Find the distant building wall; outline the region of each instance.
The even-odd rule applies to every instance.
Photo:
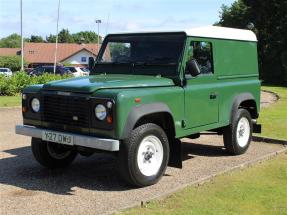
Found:
[[[70,57],[65,60],[64,61],[64,62],[75,65],[88,65],[89,57],[95,57],[94,55],[89,52],[85,50],[83,50]]]

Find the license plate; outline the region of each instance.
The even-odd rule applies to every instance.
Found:
[[[73,136],[71,135],[61,133],[57,132],[47,131],[43,131],[42,134],[42,140],[58,143],[63,144],[69,145],[73,145]]]

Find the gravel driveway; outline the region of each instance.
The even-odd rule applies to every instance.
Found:
[[[261,98],[260,103],[261,101],[261,107],[264,108],[268,107],[278,101],[279,97],[278,95],[272,92],[268,91],[261,91]]]
[[[10,109],[0,109],[0,210],[1,214],[97,214],[102,214],[109,213],[140,202],[169,192],[190,183],[228,169],[234,168],[233,167],[283,149],[284,147],[280,145],[259,143],[253,143],[247,153],[241,156],[227,156],[222,146],[222,137],[206,135],[195,141],[186,139],[183,140],[183,156],[184,160],[183,169],[168,168],[166,174],[158,184],[150,187],[138,189],[133,189],[120,179],[117,173],[117,168],[116,161],[111,155],[103,154],[94,155],[88,158],[79,156],[73,164],[68,168],[64,170],[50,171],[43,168],[35,162],[30,149],[30,138],[14,134],[14,125],[21,122],[20,108],[12,108]]]

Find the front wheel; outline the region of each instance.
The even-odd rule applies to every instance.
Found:
[[[169,157],[169,144],[168,139],[165,133],[162,128],[155,124],[149,123],[137,127],[133,130],[128,138],[122,142],[120,147],[119,158],[120,172],[123,178],[128,182],[133,185],[140,187],[146,186],[154,184],[160,180],[166,169],[168,163]]]
[[[236,113],[233,116],[232,123],[224,129],[224,144],[228,152],[233,155],[237,155],[245,153],[249,146],[251,141],[253,128],[250,114],[247,110],[243,109],[238,109]]]
[[[63,168],[71,164],[75,158],[77,154],[77,152],[68,149],[59,144],[45,141],[40,140],[42,139],[32,138],[31,145],[33,154],[36,160],[42,165],[48,168]]]

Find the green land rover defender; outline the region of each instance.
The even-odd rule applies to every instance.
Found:
[[[23,125],[16,125],[16,133],[32,137],[32,151],[35,158],[39,163],[48,168],[62,168],[68,166],[78,154],[89,156],[95,152],[112,152],[117,156],[120,173],[125,180],[131,184],[139,187],[151,185],[159,181],[168,165],[181,168],[182,166],[180,137],[195,138],[200,137],[200,132],[207,131],[223,135],[223,140],[226,151],[232,155],[242,154],[248,149],[253,132],[261,132],[261,126],[256,123],[260,108],[260,84],[258,72],[257,40],[255,35],[252,31],[211,26],[179,32],[164,32],[111,34],[106,37],[96,59],[89,58],[90,76],[56,81],[47,84],[29,86],[23,90],[22,99]]]

